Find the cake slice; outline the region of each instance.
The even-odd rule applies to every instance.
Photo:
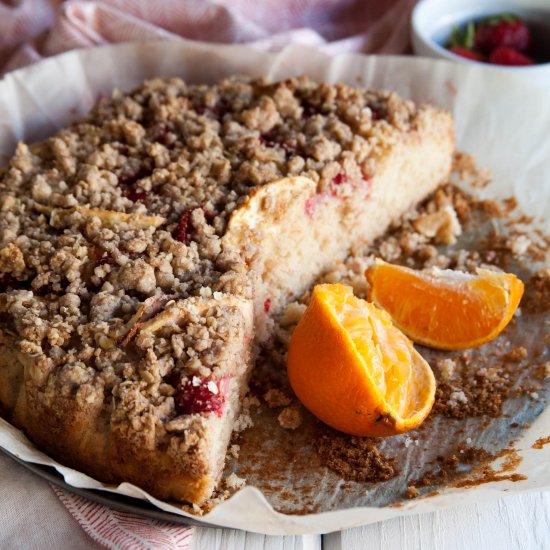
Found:
[[[256,350],[271,336],[271,318],[335,261],[343,259],[352,247],[381,235],[391,222],[433,190],[449,174],[454,143],[452,117],[431,107],[417,107],[392,93],[317,83],[303,77],[276,83],[234,77],[213,85],[188,85],[178,79],[153,79],[130,94],[115,93],[111,100],[102,100],[89,116],[43,142],[30,146],[21,143],[0,178],[0,401],[4,415],[54,457],[105,482],[133,482],[159,498],[201,504],[211,495],[221,475],[229,437],[234,427]]]

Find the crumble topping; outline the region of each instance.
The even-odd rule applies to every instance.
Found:
[[[11,338],[19,350],[33,359],[35,380],[47,395],[81,393],[83,399],[103,401],[109,411],[115,398],[114,422],[146,435],[150,445],[184,435],[187,448],[202,431],[202,416],[219,413],[224,403],[224,378],[230,376],[231,342],[242,333],[242,319],[228,297],[252,298],[252,289],[245,261],[222,239],[230,214],[243,203],[255,187],[281,177],[300,174],[315,180],[319,192],[348,195],[357,182],[370,178],[378,156],[404,131],[423,125],[423,113],[393,93],[358,89],[343,85],[317,84],[304,76],[276,83],[234,77],[212,85],[190,85],[179,79],[151,79],[129,94],[114,92],[112,99],[102,99],[87,117],[34,146],[20,143],[0,176],[0,338]],[[287,308],[288,322],[293,323],[304,310],[300,304]],[[252,423],[246,411],[236,424],[240,430]],[[295,416],[286,412],[287,424],[298,424]]]
[[[287,407],[282,410],[278,416],[278,421],[282,428],[291,430],[295,430],[301,426],[302,422],[302,416],[301,412],[298,408],[294,407]]]
[[[316,443],[319,455],[327,467],[339,474],[345,479],[362,482],[386,481],[396,476],[398,472],[395,458],[389,457],[382,453],[379,449],[375,438],[348,436],[343,435],[331,431],[331,433],[321,435]]]

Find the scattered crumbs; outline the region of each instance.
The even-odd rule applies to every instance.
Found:
[[[529,479],[525,475],[516,473],[510,474],[501,475],[492,473],[489,472],[485,477],[476,478],[472,479],[467,479],[458,482],[453,485],[453,487],[458,488],[464,488],[473,487],[488,483],[504,481],[518,482]]]
[[[492,218],[501,218],[503,215],[503,210],[499,202],[491,199],[487,199],[480,202],[480,206],[485,213]]]
[[[469,355],[464,354],[454,359],[457,368],[453,380],[446,380],[443,376],[438,382],[436,390],[436,397],[433,411],[447,417],[459,419],[483,416],[496,417],[501,414],[503,403],[510,395],[515,379],[508,371],[517,367],[515,363],[508,362],[500,363],[494,366],[487,366],[487,358],[479,358],[473,363]]]
[[[518,204],[516,198],[512,196],[502,201],[505,209],[507,213],[509,213],[515,209],[516,209]]]
[[[516,256],[524,256],[527,252],[531,244],[531,241],[526,235],[521,234],[512,236],[507,242],[507,245],[511,252]]]
[[[263,394],[263,399],[265,400],[269,408],[273,408],[284,407],[291,403],[291,399],[285,394],[280,390],[275,388],[271,388]]]
[[[454,375],[456,367],[456,361],[450,358],[445,358],[443,359],[439,359],[436,364],[439,370],[442,380],[449,381]]]
[[[429,238],[434,238],[435,243],[448,244],[452,244],[456,243],[456,237],[460,235],[462,231],[456,212],[453,207],[449,205],[445,205],[440,209],[433,213],[427,213],[420,216],[412,222],[415,229],[422,235]]]
[[[528,354],[527,350],[524,346],[520,346],[513,349],[506,353],[503,357],[503,361],[516,362],[520,362],[526,358]]]
[[[232,473],[226,478],[225,479],[225,486],[229,489],[238,489],[242,487],[246,484],[246,480],[242,478],[241,478],[234,473]]]
[[[527,429],[531,428],[531,424],[529,423],[525,423],[523,426],[523,428],[527,430]]]
[[[523,299],[522,304],[523,310],[532,313],[538,313],[548,311],[550,308],[550,268],[543,268],[536,272],[527,283],[526,287],[529,291]]]
[[[380,451],[376,439],[371,438],[341,435],[331,430],[330,433],[326,433],[317,440],[315,446],[321,459],[326,466],[346,480],[362,482],[375,482],[386,481],[395,477],[398,473],[395,458],[387,456]]]
[[[237,459],[239,458],[240,446],[241,445],[235,444],[231,444],[229,448],[229,453],[233,458]]]
[[[463,479],[454,483],[453,486],[459,488],[465,488],[493,482],[507,481],[516,482],[526,480],[527,476],[516,473],[507,473],[515,471],[522,461],[522,457],[513,449],[506,449],[492,458],[505,457],[498,471],[489,464],[481,464]]]
[[[234,428],[234,432],[240,433],[248,428],[252,427],[254,424],[250,414],[250,410],[252,406],[260,407],[260,403],[258,399],[254,396],[247,395],[243,400],[241,411],[235,423]]]
[[[417,269],[446,268],[472,273],[481,268],[519,273],[526,285],[522,308],[512,322],[512,335],[515,326],[524,324],[528,315],[547,312],[550,308],[550,268],[541,269],[530,279],[519,263],[533,258],[538,241],[523,234],[516,226],[529,221],[520,216],[512,225],[506,216],[518,206],[514,197],[504,201],[478,200],[464,190],[465,186],[480,188],[491,182],[491,173],[478,169],[472,156],[456,153],[451,179],[420,204],[413,208],[391,226],[386,234],[369,244],[356,247],[348,258],[338,262],[318,279],[317,283],[340,283],[352,285],[357,296],[366,297],[369,288],[364,276],[365,269],[378,257]],[[484,354],[474,350],[458,353],[422,351],[433,366],[437,379],[436,399],[432,414],[452,419],[480,418],[480,424],[484,429],[491,425],[492,418],[502,417],[505,400],[522,396],[540,399],[541,389],[524,376],[550,377],[550,361],[520,340],[504,333]],[[418,444],[421,457],[416,472],[421,477],[401,486],[401,497],[413,498],[425,495],[422,487],[438,485],[468,487],[492,481],[521,481],[526,476],[508,471],[516,466],[520,457],[505,456],[511,450],[495,455],[483,449],[472,447],[473,437],[465,437],[464,444],[453,450],[443,447],[434,462],[422,462],[422,456],[431,442],[427,429],[420,432],[420,441],[407,434],[401,439],[400,447],[411,450]],[[397,459],[381,452],[381,439],[346,436],[325,427],[312,446],[323,464],[345,480],[381,483],[398,476]],[[305,291],[277,321],[284,338],[278,333],[280,363],[284,366],[286,348],[294,325],[298,322],[310,299],[310,291]],[[257,393],[275,408],[280,397],[277,391],[266,394],[275,385],[270,382]],[[451,422],[456,437],[465,436],[464,423]],[[507,457],[497,471],[489,463],[502,455]],[[529,424],[513,422],[509,426],[517,430],[530,428]],[[545,438],[535,444],[549,444],[550,440]],[[454,246],[439,246],[452,243],[459,236]],[[452,184],[458,179],[461,188]]]
[[[468,403],[468,399],[464,392],[465,391],[459,390],[457,391],[453,391],[450,396],[448,402],[447,400],[447,405],[450,407],[455,407],[459,404],[464,404]]]
[[[542,437],[536,440],[534,444],[532,446],[533,449],[541,449],[546,445],[550,443],[550,436],[545,436],[547,437]]]
[[[523,459],[517,452],[517,451],[512,448],[507,450],[500,454],[504,454],[504,459],[500,468],[499,473],[512,471],[516,469],[521,463]]]
[[[488,461],[495,458],[491,453],[481,448],[460,445],[455,453],[445,457],[438,457],[434,468],[426,472],[418,479],[413,481],[409,481],[409,485],[413,485],[417,487],[422,487],[447,483],[459,475],[459,469],[461,465],[471,465]]]
[[[490,184],[492,180],[492,175],[490,170],[481,168],[478,165],[473,155],[464,152],[456,151],[453,160],[453,172],[457,173],[461,181],[468,183],[475,188],[483,188]]]
[[[292,407],[287,407],[281,411],[278,417],[278,421],[281,427],[287,429],[294,430],[298,428],[302,423],[302,415],[299,409]]]

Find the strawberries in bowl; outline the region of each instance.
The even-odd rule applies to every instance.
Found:
[[[527,22],[515,15],[506,13],[476,21],[472,21],[460,28],[454,28],[452,33],[446,45],[447,49],[459,56],[467,59],[496,65],[519,66],[534,65],[535,61],[531,55],[532,39],[532,34]]]

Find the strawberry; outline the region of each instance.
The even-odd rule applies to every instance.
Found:
[[[453,46],[449,48],[454,54],[467,59],[482,62],[486,60],[483,55],[471,49],[464,47],[457,46]]]
[[[492,51],[489,57],[489,63],[498,65],[517,66],[525,66],[534,64],[534,62],[531,58],[512,48],[508,47],[499,47]]]
[[[147,198],[148,194],[147,192],[139,188],[134,185],[126,188],[122,191],[122,195],[127,198],[133,202],[142,201]]]
[[[334,177],[332,181],[334,185],[339,185],[345,183],[347,180],[347,174],[343,172],[340,172]]]
[[[477,24],[475,29],[474,42],[475,47],[483,52],[490,53],[495,49],[501,47],[507,47],[512,48],[520,52],[527,52],[531,43],[531,34],[528,26],[523,20],[509,15],[503,15]]]
[[[214,412],[220,417],[226,400],[227,386],[227,379],[215,380],[210,377],[206,378],[194,377],[182,380],[176,389],[175,400],[177,412],[180,414],[200,414],[208,412]]]

